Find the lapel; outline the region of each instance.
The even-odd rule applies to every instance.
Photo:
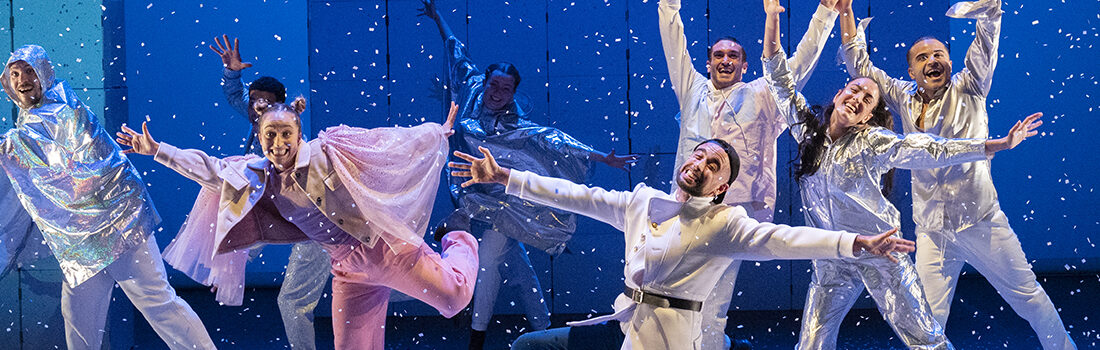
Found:
[[[298,165],[296,165],[296,179],[300,187],[311,197],[322,212],[325,212],[324,202],[321,199],[325,197],[326,193],[336,189],[339,182],[338,176],[334,172],[327,156],[323,151],[324,147],[320,142],[310,142],[306,147],[302,147],[300,152]]]
[[[682,232],[686,230],[693,230],[699,227],[697,220],[708,212],[712,205],[709,198],[699,197],[691,197],[685,202],[680,202],[669,196],[651,197],[648,212],[649,225],[647,234],[641,237],[641,243],[647,254],[647,280],[654,278],[660,279],[675,268],[689,251],[697,244],[705,242],[696,242],[694,237],[703,232]],[[645,236],[651,236],[648,240]]]

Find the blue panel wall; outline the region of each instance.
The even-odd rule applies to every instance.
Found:
[[[15,24],[50,33],[49,38],[0,30],[0,36],[14,39],[3,47],[35,41],[59,48],[54,60],[113,129],[124,120],[134,126],[147,119],[158,140],[223,156],[242,153],[248,122],[225,105],[219,84],[221,61],[207,48],[220,33],[241,37],[244,58],[256,65],[243,73],[245,82],[267,74],[286,82],[290,95],[304,94],[311,102],[304,120],[307,135],[337,124],[372,127],[415,124],[443,119],[442,79],[445,52],[433,22],[417,15],[418,0],[245,2],[104,2],[103,18],[125,17],[125,25],[101,25],[99,37],[64,21],[38,19],[96,3],[58,3],[14,0]],[[643,155],[630,173],[599,165],[591,184],[623,190],[642,182],[667,190],[678,128],[673,117],[678,109],[672,92],[657,27],[657,1],[587,2],[565,1],[439,0],[445,17],[481,67],[500,60],[515,63],[524,78],[519,90],[534,108],[534,121],[559,128],[601,150]],[[1006,4],[999,62],[989,102],[992,135],[1000,135],[1017,119],[1033,111],[1046,112],[1044,134],[992,161],[1002,206],[1037,270],[1044,273],[1096,271],[1098,227],[1093,167],[1100,159],[1088,149],[1097,126],[1096,29],[1097,2],[1086,3]],[[607,225],[583,218],[569,252],[552,260],[540,252],[530,253],[554,312],[606,312],[622,281],[622,235]],[[924,34],[949,40],[956,70],[961,69],[974,27],[968,20],[949,20],[942,15],[952,1],[938,0],[908,3],[856,0],[857,17],[876,17],[868,32],[873,61],[892,75],[906,77],[905,53],[912,40]],[[764,14],[757,2],[687,1],[681,10],[696,68],[705,72],[703,55],[710,41],[725,34],[739,37],[751,56],[747,81],[762,76],[758,59]],[[745,263],[733,307],[744,309],[801,308],[808,276],[806,262]],[[142,171],[164,220],[158,239],[166,246],[191,206],[198,186],[145,157],[133,157]],[[802,224],[797,184],[790,180],[794,145],[788,136],[780,137],[778,223]],[[840,32],[837,28],[805,93],[811,102],[825,103],[848,78],[834,60]],[[789,0],[781,28],[788,53],[803,34],[817,1]],[[275,285],[286,261],[286,247],[268,247],[251,268],[250,282]],[[894,199],[903,213],[903,229],[912,238],[911,209],[907,174],[900,171]],[[454,208],[445,191],[440,190],[432,217],[437,220]],[[401,310],[432,315],[431,309],[400,303]],[[502,300],[499,311],[518,312],[517,308]]]

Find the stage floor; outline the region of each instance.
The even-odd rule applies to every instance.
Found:
[[[1039,349],[1038,340],[1026,322],[1017,316],[983,278],[962,278],[960,282],[948,328],[948,337],[958,349]],[[245,306],[236,308],[216,307],[209,293],[203,290],[180,290],[180,295],[191,303],[205,323],[217,345],[222,349],[279,349],[288,348],[275,300],[277,289],[258,289],[246,293]],[[1067,327],[1080,349],[1100,348],[1100,287],[1100,275],[1040,277],[1040,281],[1058,308]],[[452,319],[437,317],[409,317],[391,316],[387,321],[387,349],[466,349],[469,333],[469,314],[467,310]],[[796,343],[801,311],[732,311],[727,329],[728,334],[752,340],[755,349],[792,349]],[[849,313],[842,327],[838,343],[838,349],[904,349],[903,345],[875,309],[857,309]],[[486,349],[504,349],[529,326],[521,316],[505,315],[494,318],[487,338]],[[167,348],[142,318],[136,316],[135,349],[163,349]],[[316,321],[319,349],[333,349],[331,319],[319,317]],[[554,315],[554,326],[562,325],[564,321],[581,318],[585,315]]]

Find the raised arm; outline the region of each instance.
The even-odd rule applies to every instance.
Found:
[[[972,19],[976,21],[975,38],[968,50],[965,59],[965,68],[960,72],[961,82],[966,90],[982,96],[988,95],[992,82],[992,77],[998,58],[999,35],[1003,11],[1000,8],[1001,0],[981,0],[980,1],[958,2],[947,11],[946,15],[950,17]]]
[[[837,6],[843,8],[840,15],[843,42],[840,48],[848,73],[852,78],[865,77],[870,78],[878,84],[884,97],[890,105],[900,105],[905,98],[906,88],[912,83],[890,77],[886,72],[874,66],[869,57],[866,40],[865,27],[869,22],[869,18],[862,21],[859,27],[856,26],[854,12],[851,6],[851,0],[841,0]]]
[[[470,78],[481,74],[477,68],[469,58],[467,50],[464,44],[456,37],[444,18],[440,14],[436,5],[435,0],[422,0],[423,7],[419,11],[418,16],[428,17],[434,21],[445,45],[447,70],[446,77],[446,84],[451,94],[452,99],[462,90],[466,87]]]
[[[234,38],[233,44],[229,43],[228,36],[223,34],[221,40],[215,36],[215,44],[208,47],[214,52],[220,56],[223,65],[222,86],[223,92],[230,106],[241,116],[248,117],[248,97],[244,93],[244,85],[241,80],[241,70],[251,67],[252,63],[242,62],[239,51],[239,38]]]
[[[222,181],[218,174],[229,165],[224,160],[210,156],[201,151],[193,149],[182,150],[170,145],[155,141],[148,129],[147,122],[143,122],[141,134],[125,125],[122,126],[122,131],[116,133],[116,141],[123,146],[132,147],[123,151],[123,153],[153,156],[155,160],[207,188],[218,189]],[[242,187],[248,184],[241,182]],[[242,176],[241,181],[245,180]]]
[[[801,90],[809,79],[819,60],[825,45],[834,26],[839,12],[836,8],[838,0],[821,0],[814,14],[804,35],[799,42],[790,57],[790,68],[793,74],[796,89]]]
[[[679,0],[660,0],[658,5],[659,25],[658,25],[670,79],[673,88],[681,107],[689,102],[691,88],[696,84],[706,82],[706,78],[695,69],[687,49],[687,41],[684,31],[684,26],[679,13],[681,5]]]
[[[779,0],[763,0],[764,9],[766,14],[762,56],[766,59],[776,54],[781,46],[779,22],[780,22],[779,14],[785,12],[785,8],[779,4]]]
[[[435,21],[438,30],[441,36],[444,41],[454,36],[453,32],[443,17],[441,17],[435,2],[435,0],[421,0],[423,7],[417,10],[419,11],[418,16],[425,16]]]
[[[1035,113],[1016,123],[1004,137],[990,140],[974,139],[947,139],[924,133],[912,133],[900,136],[886,129],[873,130],[867,133],[865,142],[873,148],[876,168],[883,172],[892,168],[915,169],[936,168],[989,159],[997,152],[1014,148],[1027,138],[1037,134],[1036,128],[1042,125],[1041,117],[1043,113]]]
[[[488,148],[478,147],[484,158],[479,158],[457,151],[453,154],[469,163],[449,162],[452,176],[471,178],[461,186],[465,187],[479,183],[495,183],[505,185],[507,194],[540,204],[584,215],[611,225],[620,230],[624,230],[626,209],[631,197],[631,192],[609,191],[600,188],[581,185],[566,180],[542,176],[532,173],[499,167]]]
[[[804,97],[796,90],[795,82],[785,53],[779,45],[776,52],[770,56],[765,55],[761,62],[765,72],[765,77],[771,86],[772,92],[777,104],[780,115],[790,127],[792,134],[796,141],[802,139],[805,128],[800,117],[800,112],[810,108]]]

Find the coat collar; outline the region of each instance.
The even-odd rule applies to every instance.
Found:
[[[650,200],[649,215],[654,222],[663,222],[678,216],[683,216],[689,218],[699,217],[715,204],[711,203],[714,198],[706,197],[696,197],[692,196],[685,202],[680,202],[675,199],[674,195],[665,195],[661,196],[655,196]]]
[[[304,140],[300,140],[300,144],[298,149],[298,153],[296,157],[295,170],[296,170],[308,167],[311,155],[311,151],[309,143]],[[272,163],[265,157],[261,157],[248,163],[248,167],[256,171],[263,171]]]

